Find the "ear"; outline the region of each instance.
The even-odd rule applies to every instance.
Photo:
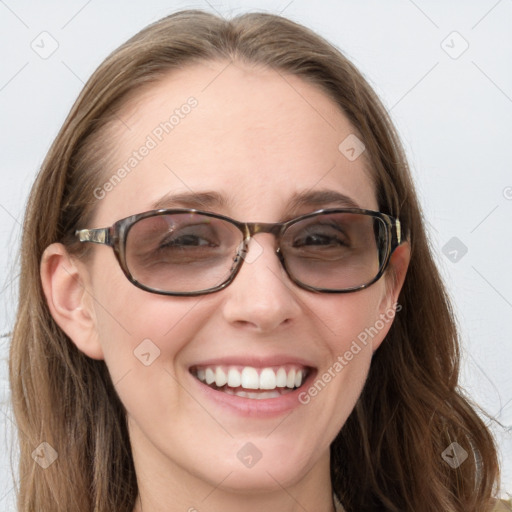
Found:
[[[92,305],[92,297],[86,287],[88,280],[87,270],[83,264],[70,256],[63,244],[53,243],[44,251],[40,267],[40,273],[43,291],[47,301],[51,315],[59,326],[73,342],[81,352],[94,359],[103,359],[103,351],[97,335],[94,312]]]
[[[404,242],[396,248],[391,257],[387,271],[383,278],[385,281],[385,289],[379,307],[379,311],[380,319],[385,326],[376,343],[374,343],[373,350],[377,350],[387,334],[392,324],[395,314],[401,307],[398,303],[398,298],[405,279],[410,260],[410,246],[408,242]]]
[[[400,292],[404,283],[410,260],[410,245],[408,242],[404,242],[398,246],[392,254],[390,260],[387,274],[385,277],[387,291],[385,301],[385,307],[389,308],[390,307],[397,303]]]

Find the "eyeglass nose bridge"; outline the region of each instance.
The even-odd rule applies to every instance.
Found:
[[[239,227],[243,233],[244,238],[237,251],[237,253],[234,259],[232,270],[236,269],[237,273],[243,261],[245,261],[248,250],[248,246],[251,239],[256,235],[262,233],[268,233],[274,235],[278,243],[279,243],[281,236],[286,227],[287,223],[252,223],[240,223]],[[275,251],[282,265],[284,266],[284,260],[279,244]]]
[[[285,223],[244,223],[244,234],[246,239],[248,240],[253,237],[257,234],[262,233],[269,233],[274,235],[278,240],[286,225]]]

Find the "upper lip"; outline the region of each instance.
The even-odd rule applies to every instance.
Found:
[[[279,355],[262,357],[242,355],[244,356],[233,356],[214,358],[195,362],[195,363],[189,366],[189,370],[193,368],[202,367],[225,366],[236,366],[260,368],[277,367],[287,365],[293,365],[306,368],[315,368],[315,365],[310,361],[290,355]]]

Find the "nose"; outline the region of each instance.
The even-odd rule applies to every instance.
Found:
[[[256,238],[251,239],[242,265],[235,279],[223,292],[226,298],[223,304],[223,315],[226,321],[233,325],[250,329],[262,333],[272,332],[280,327],[291,323],[300,316],[301,308],[297,298],[298,288],[288,277],[278,258],[274,248],[275,238],[270,234],[261,234]]]

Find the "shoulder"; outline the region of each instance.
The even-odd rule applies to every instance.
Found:
[[[490,509],[490,512],[511,512],[512,510],[512,500],[495,500],[493,503],[492,507],[494,507]]]
[[[498,500],[494,499],[491,504],[491,508],[489,508],[489,512],[512,512],[512,500]],[[345,512],[343,507],[336,494],[333,494],[333,499],[335,507],[336,512]]]

